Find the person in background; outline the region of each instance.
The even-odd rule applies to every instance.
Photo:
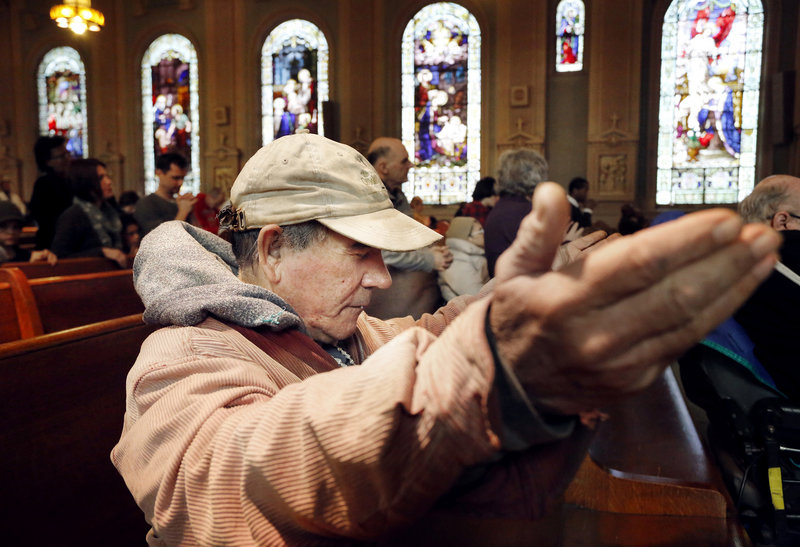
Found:
[[[571,220],[577,223],[580,228],[587,228],[592,226],[592,220],[593,208],[597,204],[588,198],[589,187],[589,183],[585,178],[577,177],[571,180],[568,187],[568,200],[571,206]]]
[[[29,205],[29,213],[38,226],[35,244],[36,249],[51,249],[57,220],[62,212],[71,206],[73,195],[66,177],[70,162],[70,157],[66,147],[66,138],[59,136],[43,136],[38,138],[34,146],[34,153],[36,162],[40,175],[35,182]]]
[[[460,209],[456,212],[455,216],[463,216],[472,217],[478,220],[481,225],[485,227],[487,217],[499,198],[496,193],[495,189],[496,181],[493,177],[485,177],[478,181],[472,194],[472,202],[463,204]]]
[[[753,294],[735,314],[734,318],[744,328],[754,345],[753,352],[772,378],[779,390],[795,401],[800,401],[800,368],[798,364],[796,335],[798,331],[797,311],[800,306],[800,178],[786,175],[774,175],[761,180],[753,190],[739,205],[739,212],[746,221],[769,225],[780,234],[782,241],[779,266]]]
[[[457,296],[478,294],[480,290],[489,280],[487,263],[484,252],[484,230],[479,221],[471,216],[454,217],[446,234],[447,244],[453,255],[453,262],[449,268],[438,273],[438,282],[444,299],[448,302]]]
[[[128,213],[122,213],[120,216],[122,227],[122,250],[128,258],[128,263],[132,264],[139,248],[141,239],[140,232],[140,227],[134,216]]]
[[[104,163],[92,158],[74,160],[70,168],[69,180],[74,196],[74,204],[60,215],[57,222],[52,251],[60,258],[103,256],[115,261],[123,268],[128,268],[127,258],[122,249],[121,221],[118,212],[104,199],[111,184]]]
[[[618,232],[623,235],[629,235],[647,227],[648,225],[648,221],[641,210],[632,203],[626,203],[621,206],[621,215],[618,224]]]
[[[448,268],[452,261],[452,254],[446,245],[437,244],[428,247],[406,252],[397,252],[386,250],[382,251],[383,260],[391,275],[393,283],[388,289],[376,291],[368,310],[371,315],[385,319],[407,315],[417,318],[423,314],[435,311],[440,305],[442,300],[437,280],[437,272]],[[398,138],[380,137],[372,142],[367,153],[367,159],[374,168],[383,184],[395,209],[409,216],[413,215],[411,208],[401,186],[407,179],[408,173],[412,165],[406,149]]]
[[[27,215],[27,209],[25,204],[19,195],[12,190],[11,181],[7,178],[2,178],[0,181],[0,201],[8,201],[14,204],[24,217]]]
[[[141,227],[142,237],[161,223],[170,220],[178,220],[187,221],[198,198],[190,193],[179,194],[188,168],[188,163],[185,157],[177,153],[165,153],[156,158],[155,167],[155,173],[158,180],[158,185],[157,189],[137,202],[134,214]]]
[[[191,217],[191,223],[212,233],[217,234],[219,229],[219,222],[218,218],[219,210],[226,198],[224,193],[219,187],[214,187],[207,193],[198,193]]]
[[[490,276],[494,276],[495,264],[498,258],[514,241],[522,219],[531,211],[531,200],[536,186],[548,177],[548,164],[544,157],[536,151],[528,149],[518,149],[503,152],[499,159],[499,172],[496,186],[499,198],[487,218],[485,226],[485,251]]]
[[[133,214],[136,208],[136,205],[140,198],[138,192],[130,190],[123,192],[120,196],[119,203],[119,207],[122,213]]]
[[[19,246],[20,237],[24,218],[20,210],[10,201],[0,201],[0,262],[12,261],[19,262],[32,262],[45,261],[52,265],[56,264],[57,256],[47,249],[30,251]]]

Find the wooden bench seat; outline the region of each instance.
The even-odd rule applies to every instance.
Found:
[[[0,467],[3,471],[0,513],[5,524],[3,541],[8,545],[144,545],[148,528],[141,513],[110,461],[110,451],[120,437],[125,407],[125,380],[143,341],[156,327],[144,324],[138,314],[0,345],[0,447]]]

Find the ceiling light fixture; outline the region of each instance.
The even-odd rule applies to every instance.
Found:
[[[60,28],[68,28],[76,34],[83,34],[88,30],[92,32],[99,32],[104,25],[105,19],[103,13],[91,7],[91,0],[64,0],[63,4],[54,5],[50,10],[50,17]]]

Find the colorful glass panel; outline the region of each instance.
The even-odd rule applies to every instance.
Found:
[[[263,44],[261,56],[262,78],[262,142],[266,144],[282,136],[294,133],[298,129],[307,129],[312,133],[324,135],[322,104],[328,100],[328,65],[329,53],[327,41],[321,30],[313,24],[304,20],[295,19],[284,22],[273,30]]]
[[[402,140],[415,164],[403,189],[408,196],[420,196],[426,204],[444,204],[470,201],[473,188],[480,176],[480,148],[481,80],[480,66],[481,36],[480,29],[474,16],[461,5],[441,1],[422,8],[407,25],[402,38]]]
[[[583,70],[584,42],[585,18],[585,9],[584,2],[580,0],[562,0],[558,5],[556,11],[556,72],[571,72]]]
[[[87,103],[86,94],[86,77],[83,63],[78,52],[70,47],[59,47],[51,50],[45,55],[38,68],[39,124],[39,135],[61,135],[67,139],[67,150],[74,157],[88,157]]]
[[[148,194],[158,188],[155,176],[155,158],[161,154],[169,152],[178,152],[186,157],[191,167],[184,181],[182,192],[199,193],[200,186],[198,66],[195,48],[187,38],[176,34],[166,34],[156,39],[147,50],[142,61],[142,106],[145,178],[145,190]]]
[[[760,0],[674,0],[667,10],[663,25],[658,147],[658,164],[656,201],[658,205],[736,203],[748,195],[754,186],[764,13]]]

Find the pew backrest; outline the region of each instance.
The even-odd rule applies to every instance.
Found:
[[[81,325],[143,312],[144,306],[134,288],[131,269],[66,276],[31,279],[29,283],[41,321],[43,332],[48,333],[71,328]]]
[[[121,269],[119,265],[114,261],[104,257],[86,257],[84,258],[73,258],[61,259],[54,265],[47,264],[46,262],[8,262],[1,265],[0,267],[15,267],[20,269],[28,279],[81,274],[108,271],[117,271]]]
[[[142,342],[156,327],[142,323],[141,314],[137,314],[0,345],[0,447],[0,469],[4,469],[0,513],[5,521],[4,540],[8,545],[70,545],[75,544],[142,545],[148,528],[141,513],[110,461],[110,450],[119,439],[125,408],[125,384],[127,373],[137,356]]]

